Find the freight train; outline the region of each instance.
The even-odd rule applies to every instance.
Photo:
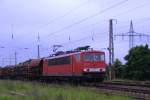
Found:
[[[60,80],[69,80],[92,81],[103,81],[103,80],[105,76],[106,67],[105,58],[105,53],[101,51],[89,50],[85,50],[83,51],[69,52],[65,52],[53,55],[45,58],[37,59],[31,59],[27,61],[20,63],[19,64],[10,66],[11,65],[1,68],[0,69],[0,78],[9,79],[18,79],[23,80],[21,79],[40,80],[45,80],[45,81],[57,79]]]

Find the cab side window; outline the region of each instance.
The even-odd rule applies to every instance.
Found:
[[[51,59],[48,60],[48,65],[51,66],[59,65],[70,64],[71,63],[70,58],[70,56],[66,56],[66,57],[57,58]]]
[[[79,62],[81,58],[80,55],[81,54],[75,54],[76,61],[78,61]]]

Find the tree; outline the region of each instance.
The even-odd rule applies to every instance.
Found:
[[[119,62],[119,59],[116,59],[113,66],[115,74],[115,77],[118,78],[122,78],[123,74],[122,71],[123,73],[123,66],[120,60]]]
[[[129,54],[125,56],[125,60],[127,61],[125,69],[125,73],[124,77],[126,78],[140,80],[150,79],[150,48],[149,50],[148,45],[143,46],[141,45],[142,46],[137,46],[129,50]]]

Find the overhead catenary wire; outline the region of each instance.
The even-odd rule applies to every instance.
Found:
[[[132,13],[130,12],[137,10],[135,9],[139,9],[149,5],[150,7],[150,2],[147,3],[146,1],[146,3],[139,5],[133,8],[129,9],[124,12],[122,12],[118,14],[117,14],[113,17],[116,17],[124,15],[128,13]]]
[[[90,41],[94,42],[96,40],[95,38],[97,38],[98,36],[101,36],[101,34],[100,33],[95,33],[87,36],[73,41],[69,41],[69,42],[62,43],[61,45],[65,46],[72,45],[72,44],[79,43],[81,45],[82,41],[89,40],[90,39],[90,41],[88,41],[88,42],[90,42],[90,45],[91,45],[91,42]],[[87,42],[87,41],[86,42]],[[88,43],[87,44],[88,44]]]
[[[111,6],[104,9],[90,16],[86,17],[85,18],[78,21],[74,23],[64,27],[63,28],[53,32],[49,33],[48,36],[52,36],[54,34],[61,32],[74,26],[86,21],[97,16],[106,12],[109,10],[110,10],[121,5],[122,4],[123,4],[129,0],[124,0],[122,1],[117,3],[113,5],[111,5]]]
[[[78,6],[80,6],[87,3],[89,0],[87,0],[87,1],[83,3],[80,5]],[[146,4],[142,5],[139,6],[134,8],[138,8],[138,7],[146,5]],[[69,12],[71,13],[71,9]],[[77,7],[76,7],[77,9],[79,8]],[[57,30],[56,32],[58,32]],[[54,31],[53,33],[55,33]],[[73,9],[72,8],[72,10],[73,10]],[[75,9],[74,8],[74,10],[75,10]],[[67,13],[66,12],[66,14],[67,14]],[[64,15],[65,15],[65,14],[64,13]],[[62,14],[62,16],[63,16],[63,15]]]
[[[59,44],[63,46],[64,46],[68,45],[67,46],[72,44],[80,42],[81,44],[81,41],[84,41],[90,38],[91,38],[91,40],[92,41],[94,41],[92,39],[95,39],[94,38],[94,36],[99,36],[101,34],[98,33],[94,33],[96,34],[91,34],[87,36],[73,41],[69,41],[64,43]],[[44,48],[44,50],[42,51],[50,50],[53,46],[48,47],[50,48]]]
[[[129,32],[125,33],[117,34],[113,36],[115,36],[119,37],[117,36],[122,37],[129,37],[129,48],[133,48],[134,46],[134,41],[135,43],[134,38],[135,37],[141,37],[139,38],[144,37],[148,37],[149,39],[149,35],[141,33],[138,33],[134,31],[132,20],[130,22],[130,27]]]
[[[150,22],[150,18],[141,18],[139,19],[133,20],[134,22],[134,24],[138,25],[139,23],[140,26],[136,26],[136,27],[140,27],[142,25],[142,23],[144,23],[148,21],[149,20]],[[128,23],[130,20],[126,21],[125,20],[126,25],[117,26],[116,28],[120,30],[121,30],[129,26]],[[121,21],[118,21],[118,23],[120,22],[123,23]]]
[[[114,16],[122,15],[127,13],[133,10],[141,8],[150,4],[146,2],[146,3],[143,4],[130,9],[122,13],[120,13]],[[67,27],[64,28],[64,29],[57,31],[56,31],[50,34],[53,35],[55,33],[61,32],[62,31],[66,29]],[[68,26],[68,28],[71,27],[73,26]],[[93,23],[96,24],[98,23]],[[91,25],[93,25],[92,23]]]
[[[106,21],[108,20],[104,20],[101,22],[96,22],[80,28],[78,29],[81,30],[86,28],[87,29],[87,27],[89,27],[100,24],[101,23]],[[144,21],[150,20],[150,18],[140,18],[133,20],[136,21],[135,24],[136,22],[136,24],[143,23],[143,21],[146,22]],[[62,37],[62,34],[65,34],[63,33],[61,33],[57,35],[52,35],[56,37],[55,38]],[[120,26],[117,28],[122,29],[125,27],[128,27],[128,25],[122,25],[124,26]],[[123,21],[125,23],[127,23],[131,20],[125,20],[127,21]],[[75,30],[72,32],[70,33],[74,33],[79,30]],[[87,30],[83,30],[82,32],[86,32]],[[122,23],[122,21],[118,21],[117,23],[120,22]],[[54,39],[54,38],[51,38],[51,40]],[[139,21],[138,23],[137,21]],[[119,19],[118,18],[118,20],[119,20]]]
[[[145,21],[150,20],[150,18],[140,18],[138,19],[133,20],[135,21],[140,21],[135,23],[137,24],[142,23],[144,22],[142,21]],[[79,30],[86,29],[84,28],[88,29],[86,28],[89,27],[100,24],[100,22],[97,22],[90,24],[86,26],[79,28]],[[56,37],[55,38],[61,37],[63,36],[61,35],[65,33],[60,33],[59,35],[52,35]],[[128,25],[124,25],[117,28],[121,29],[125,27],[128,27]],[[123,21],[125,23],[129,22],[129,20],[125,21]],[[70,33],[74,33],[78,30],[74,30],[73,32]],[[103,22],[107,21],[108,20],[103,20]],[[85,32],[87,31],[85,30],[81,32]],[[51,40],[54,39],[54,38],[51,38]],[[122,21],[119,21],[120,22],[122,23]]]
[[[55,22],[56,21],[57,21],[65,17],[79,9],[85,5],[89,3],[89,1],[93,1],[91,0],[87,0],[85,1],[73,8],[68,11],[62,15],[59,16],[53,19],[47,23],[44,24],[37,27],[36,30],[32,30],[32,32],[30,32],[30,34],[35,32],[36,33],[38,29],[38,33],[40,28],[41,29]]]
[[[129,13],[129,12],[134,10],[137,9],[144,7],[148,5],[150,5],[150,1],[148,4],[147,2],[143,4],[130,9],[124,12],[120,13],[114,16],[122,15],[121,16],[124,14]],[[71,9],[69,12],[71,13]],[[98,23],[93,23],[96,24]],[[91,25],[93,25],[92,23]],[[72,27],[71,25],[70,27]],[[55,33],[54,31],[53,33]],[[86,3],[87,3],[87,2],[86,1]],[[82,5],[82,4],[81,3],[81,5]],[[63,16],[63,15],[62,14],[62,16]],[[65,17],[65,16],[64,15],[64,17]],[[76,23],[75,22],[75,24],[76,24]]]
[[[53,19],[47,23],[40,26],[39,28],[42,28],[51,24],[65,17],[79,9],[85,5],[89,3],[89,1],[92,1],[90,0],[86,0],[86,1],[71,9],[67,12],[62,15],[57,17]]]

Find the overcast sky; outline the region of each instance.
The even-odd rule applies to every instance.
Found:
[[[150,34],[150,28],[149,30],[150,22],[150,12],[149,14],[150,6],[150,0],[0,0],[0,61],[0,65],[14,64],[14,52],[17,51],[17,56],[18,62],[24,61],[30,58],[37,58],[37,43],[38,32],[40,36],[40,51],[41,57],[47,57],[52,50],[52,45],[56,44],[60,44],[64,46],[59,50],[70,50],[75,48],[79,46],[89,45],[97,50],[102,50],[106,52],[106,56],[108,56],[108,51],[104,49],[108,47],[108,31],[109,19],[114,18],[112,19],[117,19],[117,23],[114,21],[114,34],[119,34],[128,32],[129,28],[130,20],[133,20],[134,27],[135,31],[139,33]],[[114,44],[115,42],[115,58],[119,58],[123,62],[123,57],[127,54],[129,47],[128,38],[124,38],[123,41],[121,37],[115,39]],[[148,43],[146,38],[141,39],[136,37],[135,44],[139,45],[140,44]],[[13,59],[10,62],[10,57]],[[11,38],[13,33],[13,39]]]

